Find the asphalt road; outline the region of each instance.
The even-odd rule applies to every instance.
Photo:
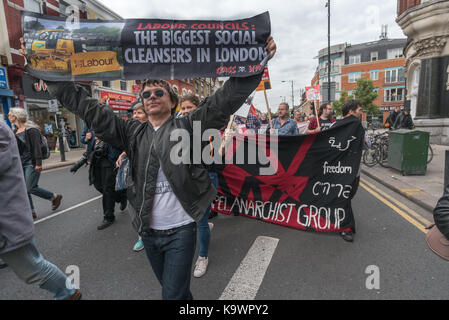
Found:
[[[342,299],[449,299],[447,287],[449,272],[447,262],[433,254],[426,245],[424,233],[371,193],[361,186],[353,202],[357,228],[354,244],[345,242],[338,235],[303,232],[242,217],[226,216],[221,215],[211,220],[214,224],[209,252],[210,265],[207,274],[199,279],[192,278],[191,290],[196,300],[216,300],[221,297],[237,270],[241,270],[242,261],[250,261],[245,270],[253,278],[260,277],[260,285],[256,289],[255,300]],[[97,231],[96,227],[102,220],[101,199],[82,204],[100,195],[87,182],[87,169],[83,168],[74,176],[66,168],[42,173],[40,186],[64,194],[63,202],[58,211],[63,213],[35,224],[37,244],[44,256],[63,270],[72,265],[80,269],[80,284],[84,299],[143,299],[156,300],[161,298],[161,288],[151,269],[144,252],[134,253],[132,248],[137,238],[126,210],[122,214],[116,205],[116,223],[103,231]],[[10,268],[0,270],[0,299],[51,299],[51,295],[35,286],[28,286],[18,280]],[[275,240],[275,245],[268,258],[266,270],[259,271],[256,254],[251,260],[247,256],[254,243],[259,243],[260,235]],[[49,202],[34,198],[40,220],[53,214]],[[431,220],[431,215],[402,198],[394,195],[404,206]],[[378,287],[369,290],[366,285],[373,274],[368,270],[377,270],[379,277]],[[365,177],[366,181],[391,194],[383,188]],[[79,207],[67,211],[75,205]]]

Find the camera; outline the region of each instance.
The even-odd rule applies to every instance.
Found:
[[[84,152],[81,158],[70,168],[70,172],[75,173],[84,165],[87,165],[89,160],[90,152],[86,151],[87,152]]]
[[[100,141],[96,141],[93,152],[93,157],[98,160],[102,158],[108,157],[107,156],[107,151],[108,153],[107,146],[103,141],[99,140]]]

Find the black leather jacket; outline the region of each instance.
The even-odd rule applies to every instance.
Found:
[[[192,134],[193,121],[201,121],[201,133],[210,128],[220,129],[228,123],[231,114],[235,113],[259,84],[261,80],[261,74],[245,78],[231,78],[212,96],[203,101],[197,109],[191,112],[185,117],[177,119],[172,117],[168,120],[155,132],[150,122],[141,123],[133,119],[124,120],[114,115],[111,109],[102,105],[95,99],[88,96],[88,92],[82,87],[71,82],[51,82],[47,83],[49,91],[65,107],[79,116],[103,140],[121,150],[125,150],[131,161],[131,175],[133,183],[128,189],[129,209],[133,217],[133,227],[142,235],[149,227],[154,195],[146,188],[158,176],[150,176],[148,168],[153,164],[150,155],[151,148],[155,149],[162,169],[174,193],[187,213],[197,222],[201,219],[207,209],[216,196],[216,191],[211,182],[207,171],[201,166],[184,164],[174,165],[170,159],[171,148],[179,142],[170,140],[170,134],[176,129],[185,128]]]
[[[444,183],[445,183],[443,196],[439,200],[433,212],[434,220],[436,225],[441,233],[449,240],[449,166],[446,162],[445,172],[445,176]],[[448,157],[448,151],[446,151],[446,157]]]

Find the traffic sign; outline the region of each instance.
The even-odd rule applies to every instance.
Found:
[[[60,111],[58,109],[58,101],[55,99],[51,100],[48,100],[48,112],[54,113],[52,112],[56,112]]]

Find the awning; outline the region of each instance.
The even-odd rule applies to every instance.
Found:
[[[15,97],[15,95],[13,91],[14,90],[4,89],[0,89],[0,96],[4,96]]]

